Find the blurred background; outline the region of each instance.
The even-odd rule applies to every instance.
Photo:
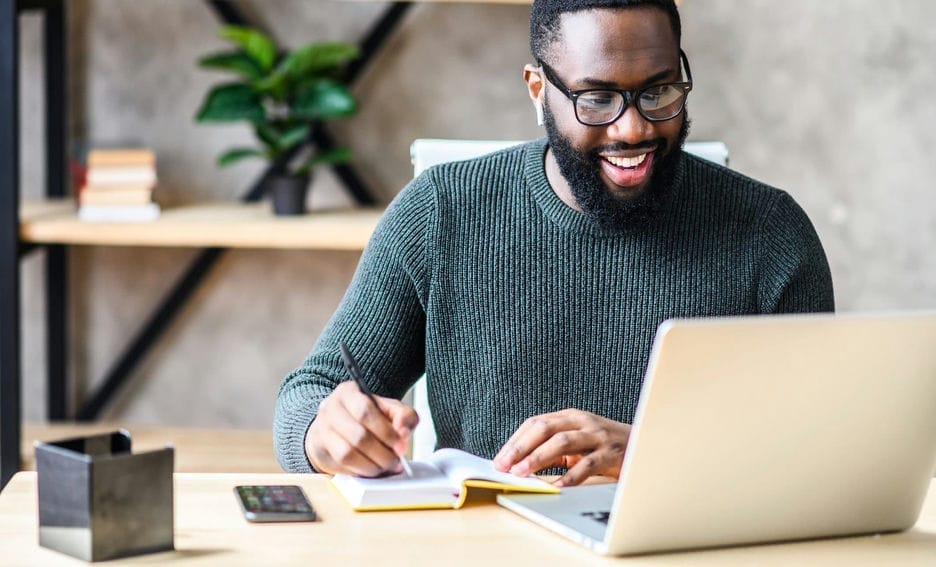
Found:
[[[690,141],[721,140],[729,145],[731,168],[790,192],[814,221],[831,263],[840,312],[936,307],[936,189],[936,106],[926,97],[935,90],[936,4],[927,1],[813,0],[683,0],[683,46],[691,61],[695,83],[688,107],[693,123]],[[301,363],[342,296],[359,258],[357,253],[260,250],[228,251],[103,417],[132,424],[246,428],[269,428],[281,377]],[[227,147],[252,143],[247,127],[197,124],[192,119],[207,89],[225,76],[196,67],[199,56],[228,47],[216,36],[220,21],[205,3],[194,0],[68,0],[69,130],[74,156],[94,145],[132,142],[156,150],[160,183],[155,198],[164,206],[207,200],[236,200],[261,172],[262,164],[247,161],[223,170],[214,165],[218,154]],[[382,202],[388,202],[412,176],[408,147],[415,138],[531,139],[542,135],[521,79],[522,65],[528,62],[528,6],[444,3],[415,5],[352,90],[362,106],[353,118],[330,127],[339,142],[353,149],[353,163]],[[75,396],[85,396],[197,251],[165,248],[75,247],[70,248],[70,372]],[[315,41],[359,41],[387,4],[317,0],[243,0],[235,4],[288,48]],[[42,18],[26,14],[21,21],[21,195],[40,198],[44,187]],[[33,423],[44,420],[45,368],[41,251],[23,261],[24,417]],[[353,205],[328,169],[318,169],[308,203],[313,210]]]

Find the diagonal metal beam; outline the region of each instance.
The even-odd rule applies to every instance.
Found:
[[[377,201],[371,194],[358,174],[356,169],[348,164],[335,164],[331,166],[336,175],[351,195],[359,205],[367,206],[376,205]],[[318,124],[311,129],[310,136],[310,141],[322,151],[327,152],[335,147],[334,141],[329,131],[324,125]]]
[[[206,0],[207,4],[215,13],[218,19],[230,25],[239,25],[243,26],[250,25],[246,18],[240,11],[233,2],[226,0]]]
[[[167,329],[178,312],[197,289],[197,285],[215,264],[223,252],[221,248],[208,248],[201,252],[146,324],[122,355],[102,383],[82,406],[76,416],[79,421],[94,420],[128,379],[134,369],[152,345]]]
[[[348,85],[353,85],[376,56],[413,5],[409,2],[392,2],[377,21],[373,24],[360,44],[360,57],[350,63],[344,74],[344,82]],[[353,167],[348,164],[337,164],[332,166],[335,173],[359,205],[373,205],[377,203],[376,199]],[[328,129],[321,123],[316,123],[310,135],[311,141],[322,151],[327,151],[336,147]]]
[[[176,282],[173,287],[105,376],[101,383],[81,406],[75,418],[80,421],[96,420],[124,384],[129,381],[133,371],[153,345],[158,341],[210,271],[227,249],[214,247],[202,250]],[[263,196],[264,176],[240,199],[245,202],[257,201]]]
[[[364,38],[360,43],[361,56],[349,65],[344,78],[346,84],[353,85],[374,59],[391,35],[398,27],[405,16],[412,6],[412,2],[391,2],[387,8],[376,22],[370,28]]]

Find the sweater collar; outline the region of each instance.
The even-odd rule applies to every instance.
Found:
[[[548,139],[544,137],[531,142],[525,149],[524,161],[526,184],[536,202],[547,218],[555,224],[566,230],[601,238],[626,237],[629,233],[623,233],[605,229],[594,223],[583,213],[572,209],[557,196],[550,185],[545,172],[545,158],[548,147]],[[670,215],[674,202],[679,200],[684,191],[685,177],[685,157],[682,153],[677,163],[677,171],[674,180],[674,188],[669,200],[660,212],[660,219],[647,226],[644,230],[651,230],[665,217]]]

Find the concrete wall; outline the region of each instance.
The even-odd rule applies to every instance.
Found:
[[[933,195],[936,108],[926,96],[936,88],[931,54],[936,53],[936,3],[911,0],[886,5],[868,0],[776,1],[686,0],[683,4],[684,46],[692,62],[696,84],[690,100],[694,140],[726,140],[734,169],[790,191],[812,217],[831,260],[840,311],[925,308],[936,304],[936,256],[927,250],[936,240],[936,199]],[[235,251],[227,253],[105,417],[132,423],[267,428],[280,378],[301,361],[339,300],[356,266],[357,254],[284,251]],[[210,10],[198,1],[70,0],[71,126],[76,152],[91,144],[122,142],[146,144],[158,152],[161,184],[156,197],[165,205],[208,199],[237,199],[261,170],[256,163],[220,170],[212,163],[220,150],[251,140],[244,127],[196,125],[191,119],[208,87],[223,76],[196,69],[198,56],[225,47],[215,36],[218,23]],[[355,149],[354,163],[385,201],[411,177],[407,146],[416,137],[532,139],[540,134],[519,73],[527,59],[527,7],[453,4],[415,6],[380,57],[355,87],[363,111],[334,129],[337,139]],[[193,254],[193,250],[77,247],[71,251],[71,372],[79,396],[92,387]],[[241,4],[289,47],[316,40],[359,40],[385,4],[289,0],[254,2]],[[23,196],[40,196],[44,177],[41,150],[41,20],[31,15],[22,20]],[[41,252],[23,262],[25,415],[34,422],[43,418],[44,372]],[[310,206],[323,208],[351,203],[327,170],[316,177]]]

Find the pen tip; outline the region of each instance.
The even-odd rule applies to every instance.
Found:
[[[407,460],[405,456],[400,456],[400,461],[405,473],[409,477],[414,477],[413,472],[411,467]]]

